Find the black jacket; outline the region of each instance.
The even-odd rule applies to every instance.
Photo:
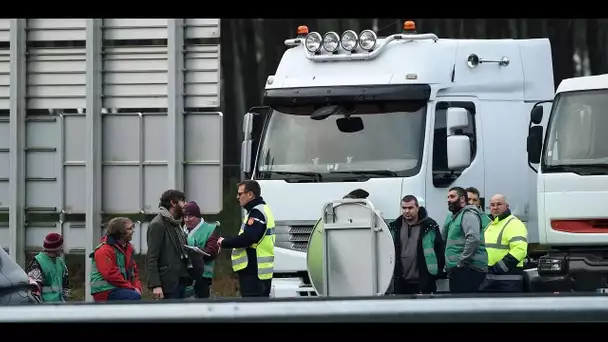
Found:
[[[440,228],[436,221],[429,217],[425,208],[420,206],[419,211],[419,221],[421,229],[417,245],[417,262],[421,284],[422,283],[436,280],[438,276],[431,275],[428,271],[423,251],[422,242],[423,237],[432,230],[435,232],[434,250],[437,257],[438,267],[438,275],[442,275],[445,264],[445,245],[442,238]],[[401,252],[401,244],[400,235],[404,217],[400,216],[388,225],[390,229],[395,243],[396,255],[396,260],[394,274],[395,279],[402,277]]]
[[[260,242],[264,236],[266,231],[266,227],[265,218],[264,214],[258,210],[253,208],[258,205],[262,204],[266,204],[262,197],[258,197],[251,201],[244,206],[249,218],[247,222],[243,223],[244,232],[240,235],[225,238],[222,243],[222,248],[228,249],[241,248],[245,248],[248,259],[248,263],[246,268],[237,273],[257,274],[257,259],[256,250],[250,247],[252,244]]]

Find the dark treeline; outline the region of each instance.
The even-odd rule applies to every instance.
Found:
[[[435,33],[441,38],[474,38],[478,39],[517,38],[549,38],[551,42],[555,84],[568,77],[599,74],[608,72],[607,51],[606,47],[608,27],[608,20],[602,19],[441,19],[392,18],[388,19],[222,19],[221,24],[221,42],[223,93],[223,111],[225,115],[225,165],[239,165],[242,116],[249,108],[260,104],[267,76],[274,73],[285,50],[284,40],[295,36],[297,27],[301,25],[307,25],[311,31],[317,31],[322,34],[328,31],[342,32],[349,29],[359,32],[364,29],[372,29],[382,37],[401,31],[404,20],[415,20],[418,33]]]

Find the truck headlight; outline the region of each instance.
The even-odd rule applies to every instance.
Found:
[[[321,36],[318,32],[312,32],[306,36],[305,40],[305,44],[306,48],[309,52],[314,53],[318,52],[321,47],[322,40],[323,40]]]
[[[566,273],[567,267],[565,259],[560,259],[554,258],[548,257],[550,258],[540,258],[538,262],[538,273],[544,273],[561,274]]]
[[[360,33],[359,42],[359,46],[364,50],[369,51],[373,49],[376,46],[377,38],[376,34],[373,31],[369,30],[365,30]]]
[[[358,43],[358,36],[355,32],[351,30],[346,30],[342,35],[341,40],[341,44],[344,50],[349,51],[353,51],[356,47]]]
[[[329,32],[327,33],[326,33],[323,39],[323,48],[327,51],[332,53],[336,51],[337,51],[338,48],[340,43],[340,38],[338,34],[334,32]]]

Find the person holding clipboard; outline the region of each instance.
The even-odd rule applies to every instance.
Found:
[[[184,219],[187,231],[187,244],[185,247],[192,252],[202,254],[204,262],[204,272],[199,279],[194,279],[193,290],[189,286],[186,290],[186,293],[194,291],[196,298],[209,298],[210,294],[210,288],[214,274],[214,261],[219,253],[219,248],[218,244],[219,234],[216,230],[217,224],[211,224],[204,221],[201,214],[198,204],[193,201],[189,201],[184,208]]]

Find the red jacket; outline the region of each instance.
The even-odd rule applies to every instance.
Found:
[[[114,238],[106,236],[102,240],[105,244],[95,251],[94,255],[94,259],[98,270],[107,282],[119,288],[136,289],[142,292],[142,286],[139,277],[137,265],[133,257],[134,251],[133,245],[129,243],[124,247],[119,244]],[[133,269],[133,273],[130,277],[130,281],[126,279],[120,271],[117,264],[115,247],[122,251],[125,256],[125,265],[127,270]],[[110,290],[93,294],[94,301],[106,301]]]

